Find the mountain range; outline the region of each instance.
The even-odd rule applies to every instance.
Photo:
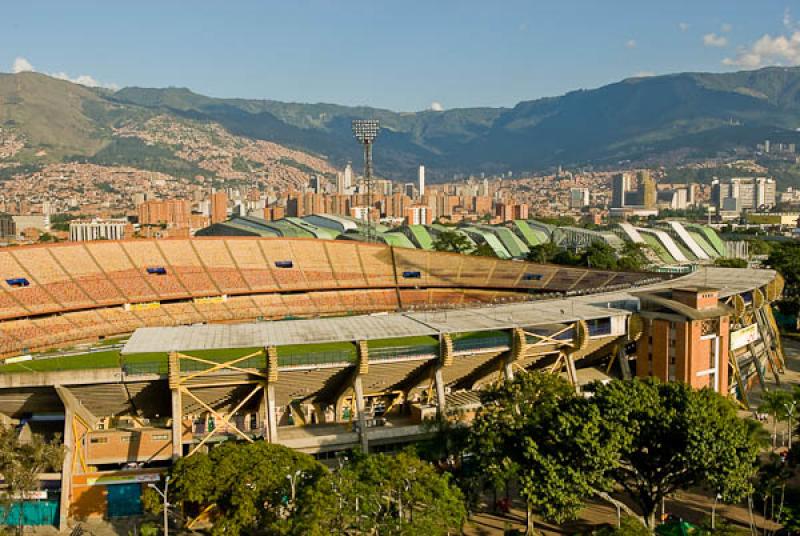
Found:
[[[217,123],[234,136],[267,141],[324,158],[338,168],[351,159],[359,170],[361,152],[350,131],[352,118],[379,118],[382,128],[374,150],[376,174],[399,180],[412,180],[417,165],[424,162],[432,179],[450,179],[453,174],[515,172],[544,170],[559,166],[617,166],[620,162],[673,164],[743,150],[752,151],[756,143],[768,138],[775,142],[800,142],[800,68],[771,67],[758,70],[729,73],[687,73],[627,79],[595,89],[573,91],[562,96],[521,102],[511,108],[482,107],[405,113],[376,108],[206,97],[184,88],[126,88],[116,91],[88,88],[34,73],[0,74],[0,127],[6,132],[17,132],[26,146],[8,159],[23,169],[43,159],[105,158],[125,160],[125,150],[110,151],[116,128],[165,115],[184,122]]]

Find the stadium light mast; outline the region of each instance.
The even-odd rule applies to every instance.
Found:
[[[372,146],[380,128],[378,119],[358,119],[352,121],[352,129],[354,136],[357,140],[364,148],[364,176],[367,186],[368,207],[367,210],[367,238],[368,242],[374,242],[373,229],[371,218],[371,210],[373,202],[372,192],[373,188],[372,171]]]

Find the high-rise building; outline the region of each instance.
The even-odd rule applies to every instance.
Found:
[[[612,176],[612,199],[611,208],[624,208],[626,205],[626,195],[630,190],[630,175],[626,173],[620,173]]]
[[[137,206],[138,221],[140,225],[165,225],[169,227],[189,227],[191,211],[191,207],[189,202],[185,200],[170,199],[168,200],[152,200],[146,201]]]
[[[644,170],[637,173],[638,190],[641,196],[642,204],[645,209],[655,209],[657,200],[656,187],[656,183],[649,170]]]
[[[427,224],[431,224],[433,219],[431,210],[428,206],[422,205],[413,205],[406,208],[405,213],[405,222],[410,225]]]
[[[774,179],[763,177],[739,177],[727,179],[713,179],[712,184],[712,202],[716,207],[720,215],[724,217],[726,212],[729,216],[735,216],[744,211],[754,211],[774,207],[776,203],[776,184]]]
[[[15,238],[17,234],[16,225],[14,219],[10,214],[4,213],[0,213],[0,238]]]
[[[588,188],[570,188],[570,196],[569,198],[570,208],[575,209],[580,209],[589,205],[590,203],[590,193]]]
[[[353,187],[353,176],[352,163],[348,161],[345,168],[343,178],[343,183],[345,191],[347,191]]]
[[[211,194],[211,213],[210,215],[212,224],[227,221],[228,197],[226,191],[216,191]]]
[[[418,188],[420,197],[425,194],[425,169],[424,165],[420,165],[418,169]]]

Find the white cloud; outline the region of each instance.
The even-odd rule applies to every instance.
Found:
[[[35,70],[32,65],[27,59],[20,57],[16,57],[12,65],[12,72],[16,74],[23,72],[31,72]]]
[[[120,88],[117,84],[109,83],[102,83],[98,81],[90,75],[80,75],[74,78],[70,77],[66,72],[57,72],[55,73],[44,73],[51,77],[90,87],[101,87],[115,90]],[[16,57],[12,65],[12,73],[31,72],[37,72],[33,65],[25,58],[21,57]]]
[[[435,101],[433,101],[430,106],[430,110],[436,112],[440,112],[444,111],[444,108],[441,102]]]
[[[690,25],[688,23],[684,22],[680,22],[677,27],[681,30],[679,31],[685,32],[689,29]]]
[[[643,78],[655,76],[655,72],[651,71],[645,71],[647,70],[643,71],[639,71],[634,74],[634,78]]]
[[[783,25],[788,29],[794,29],[795,25],[790,10],[787,6],[784,11],[783,18]]]
[[[637,43],[636,40],[632,39],[630,39],[625,43],[625,47],[629,49],[633,49],[637,47]]]
[[[703,36],[703,42],[705,46],[710,47],[723,47],[727,46],[728,42],[727,38],[724,36],[718,35],[714,33],[710,33]]]
[[[527,32],[528,30],[528,24],[526,23],[521,23],[519,26],[519,31],[522,32]]]
[[[725,65],[751,69],[769,65],[795,66],[800,65],[800,31],[795,31],[788,35],[779,35],[774,37],[768,34],[764,35],[752,44],[748,46],[740,48],[734,58],[725,58],[722,63]]]
[[[727,23],[723,23],[721,26],[721,31],[724,33],[730,33],[733,28],[733,26],[731,24]]]

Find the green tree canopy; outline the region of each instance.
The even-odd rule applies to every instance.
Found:
[[[212,534],[230,535],[277,532],[281,533],[290,530],[295,520],[293,514],[297,506],[295,498],[325,475],[326,469],[310,456],[282,446],[261,441],[252,443],[227,442],[215,448],[208,454],[199,453],[178,460],[171,470],[170,502],[181,507],[185,510],[198,512],[213,505],[214,519]]]
[[[481,393],[483,407],[473,423],[473,450],[484,473],[498,485],[511,476],[518,476],[521,486],[520,492],[528,505],[528,531],[533,531],[532,510],[537,510],[545,519],[559,523],[576,517],[586,498],[610,485],[604,476],[613,462],[614,445],[604,437],[598,410],[584,398],[576,396],[575,390],[564,380],[557,376],[538,373],[520,373],[511,381],[497,385]]]
[[[4,493],[0,494],[0,508],[7,512],[15,501],[19,501],[40,488],[39,474],[43,472],[60,472],[62,468],[64,449],[58,437],[49,443],[41,436],[35,434],[29,441],[21,441],[17,430],[11,426],[0,425],[0,469],[6,489]],[[22,524],[17,527],[18,534],[22,534]],[[20,514],[18,522],[22,523],[23,518]],[[4,516],[4,512],[0,512],[0,516]]]
[[[645,522],[652,528],[655,523],[655,512],[662,498],[678,490],[701,486],[721,495],[724,501],[738,501],[750,491],[758,447],[745,420],[738,417],[732,403],[720,395],[708,389],[696,390],[680,382],[660,383],[653,380],[634,380],[630,381],[614,381],[599,386],[591,400],[602,416],[606,434],[616,444],[618,460],[610,475],[627,493],[644,514]]]
[[[364,456],[360,455],[329,476],[318,481],[304,492],[299,508],[298,534],[317,536],[332,534],[431,535],[458,534],[466,518],[466,514],[461,491],[451,483],[447,474],[439,474],[432,465],[421,460],[410,451],[394,455],[381,454]]]
[[[439,251],[461,253],[469,253],[473,248],[471,241],[463,233],[453,230],[449,230],[440,232],[433,242],[433,249]]]

